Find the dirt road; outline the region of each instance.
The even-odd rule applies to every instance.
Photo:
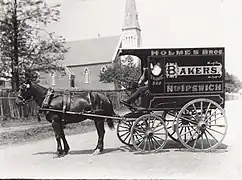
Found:
[[[168,145],[170,147],[162,152],[154,154],[141,154],[131,150],[122,144],[118,139],[116,135],[116,131],[107,130],[105,137],[105,150],[104,154],[97,156],[92,155],[93,149],[95,147],[97,139],[96,132],[79,135],[67,136],[71,149],[70,154],[62,158],[53,158],[56,148],[56,144],[54,137],[49,139],[39,141],[26,144],[0,147],[0,178],[91,178],[155,178],[195,179],[241,179],[242,175],[242,147],[241,143],[242,135],[242,118],[241,120],[242,101],[231,101],[226,103],[226,112],[229,125],[227,135],[220,149],[211,153],[200,153],[190,152],[184,149],[179,151],[176,146],[171,140]]]

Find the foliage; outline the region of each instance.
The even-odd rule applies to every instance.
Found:
[[[227,71],[225,74],[225,84],[226,92],[238,92],[242,87],[242,83],[237,76],[233,75],[234,74],[229,74]]]
[[[47,32],[44,27],[50,23],[58,21],[60,13],[58,8],[61,7],[58,5],[49,7],[46,5],[44,0],[0,0],[0,7],[2,7],[2,17],[0,17],[0,29],[1,35],[0,44],[1,57],[0,66],[0,77],[11,78],[13,87],[15,85],[14,89],[18,88],[19,84],[19,80],[23,80],[26,71],[31,72],[32,78],[36,80],[39,71],[49,71],[54,69],[61,70],[62,68],[57,62],[64,59],[64,55],[68,50],[65,45],[65,40],[62,36],[58,36],[53,33]]]
[[[122,61],[121,60],[120,58],[117,58],[112,65],[113,66],[108,66],[106,70],[101,72],[100,73],[99,78],[100,76],[100,81],[106,83],[115,83],[118,87],[119,88],[123,87],[127,88],[128,87],[130,82],[134,81],[138,81],[138,79],[140,76],[140,64],[135,64],[133,58],[129,57],[129,59],[126,59]]]

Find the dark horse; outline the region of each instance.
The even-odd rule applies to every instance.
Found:
[[[91,119],[94,120],[97,131],[98,137],[98,142],[93,154],[100,154],[103,150],[104,143],[103,143],[105,131],[104,126],[105,119],[102,117],[93,117],[86,115],[74,114],[70,114],[63,112],[66,110],[79,113],[82,112],[88,112],[94,114],[108,116],[116,116],[113,109],[112,102],[107,97],[100,93],[92,92],[84,92],[73,95],[69,95],[69,98],[66,98],[63,94],[59,94],[53,93],[53,95],[50,99],[48,106],[49,109],[58,110],[60,112],[49,111],[45,111],[47,121],[51,123],[54,130],[55,136],[57,143],[57,155],[58,157],[66,155],[70,149],[64,133],[63,126],[64,124],[81,122],[87,119]],[[32,97],[41,108],[44,100],[46,100],[46,96],[48,91],[49,90],[35,83],[31,82],[28,82],[21,85],[17,99],[17,102],[29,101]],[[112,119],[107,119],[107,123],[110,129],[114,129],[114,125]],[[63,142],[64,147],[62,149],[61,138]],[[68,107],[64,110],[63,106]]]

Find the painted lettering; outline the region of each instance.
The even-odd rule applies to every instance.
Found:
[[[195,55],[199,55],[199,50],[193,50],[193,54]]]
[[[211,72],[212,74],[216,74],[217,72],[217,67],[211,67]]]
[[[157,50],[152,50],[151,52],[151,56],[155,56],[154,55],[158,56],[159,55],[159,51]]]
[[[196,74],[202,74],[202,68],[196,68]]]
[[[203,49],[202,52],[203,55],[207,55],[208,54],[208,50],[207,49]]]
[[[159,53],[164,56],[165,55],[167,55],[167,51],[164,50]]]
[[[191,50],[185,50],[185,55],[191,55]]]
[[[173,92],[173,85],[167,85],[166,88],[167,86],[166,91],[167,93],[172,92]]]
[[[194,74],[194,68],[188,68],[188,72],[189,76],[190,74]]]
[[[179,51],[178,49],[176,52],[176,55],[183,55],[185,53],[181,50]]]
[[[215,84],[215,91],[221,91],[222,89],[222,84]]]
[[[192,92],[197,92],[198,90],[198,89],[197,85],[193,85],[192,88]]]
[[[180,73],[180,75],[186,75],[186,69],[185,68],[181,68]]]
[[[209,69],[211,68],[207,67],[204,67],[203,70],[203,74],[209,74]]]

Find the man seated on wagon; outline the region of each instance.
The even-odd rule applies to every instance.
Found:
[[[143,73],[139,79],[138,84],[139,87],[136,92],[131,95],[127,100],[121,100],[121,104],[122,103],[128,106],[132,106],[130,105],[133,104],[140,96],[145,94],[148,89],[148,68],[146,67],[143,68]]]

